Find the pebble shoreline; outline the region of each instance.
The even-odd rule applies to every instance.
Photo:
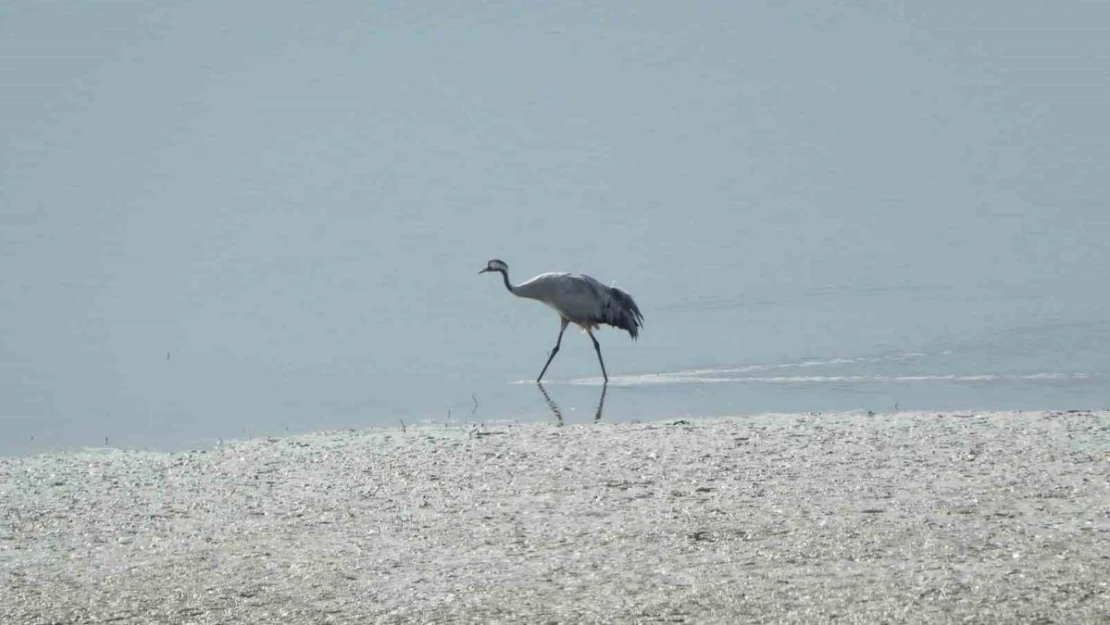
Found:
[[[876,623],[1110,623],[1110,411],[1048,412],[769,415],[641,424],[435,426],[344,431],[226,443],[212,450],[175,453],[99,450],[0,459],[0,623],[41,624],[82,623],[650,623],[819,622]]]

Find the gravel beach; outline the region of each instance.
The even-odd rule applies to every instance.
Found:
[[[330,432],[295,437],[227,442],[211,450],[179,453],[103,450],[0,459],[0,624],[121,623],[649,623],[822,622],[869,623],[1110,623],[1110,412],[1056,412],[761,415],[723,419],[633,424],[515,425],[454,425]]]

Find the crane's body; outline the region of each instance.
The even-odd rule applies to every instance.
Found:
[[[608,379],[599,344],[592,332],[604,324],[626,330],[632,339],[636,339],[643,324],[643,317],[637,305],[630,295],[617,287],[608,287],[588,275],[561,272],[543,273],[519,285],[514,285],[509,281],[507,263],[493,258],[480,273],[501,272],[507,289],[516,296],[537,300],[552,308],[560,316],[561,326],[557,342],[537,380],[541,380],[551,361],[559,350],[562,336],[569,323],[575,323],[589,334],[598,356],[606,384]]]
[[[627,330],[633,339],[637,338],[639,328],[642,323],[638,308],[627,294],[614,287],[607,287],[592,277],[581,274],[554,272],[539,275],[515,287],[514,294],[539,301],[552,308],[562,317],[586,330],[597,329],[601,323]]]

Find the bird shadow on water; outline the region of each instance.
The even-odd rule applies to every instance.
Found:
[[[558,426],[564,425],[564,420],[562,410],[558,405],[551,397],[542,383],[536,381],[536,385],[539,389],[546,403],[556,418]],[[594,424],[601,420],[605,402],[608,384],[603,384],[594,419]]]

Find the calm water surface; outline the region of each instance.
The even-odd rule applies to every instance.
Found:
[[[857,3],[753,7],[719,4],[627,3],[602,9],[586,2],[532,9],[496,2],[450,12],[358,7],[275,8],[263,2],[171,7],[15,2],[0,21],[0,107],[0,454],[27,453],[88,445],[183,448],[226,438],[416,421],[554,421],[592,422],[603,390],[589,338],[570,330],[541,390],[532,383],[559,331],[553,312],[506,293],[497,276],[476,275],[492,256],[508,261],[515,282],[549,269],[584,272],[633,293],[647,320],[638,343],[612,328],[598,333],[611,376],[601,418],[616,421],[778,411],[1100,408],[1110,403],[1110,354],[1108,117],[1110,45],[1092,23],[1106,23],[1110,5],[1066,1],[1041,14],[984,1],[888,13]]]

